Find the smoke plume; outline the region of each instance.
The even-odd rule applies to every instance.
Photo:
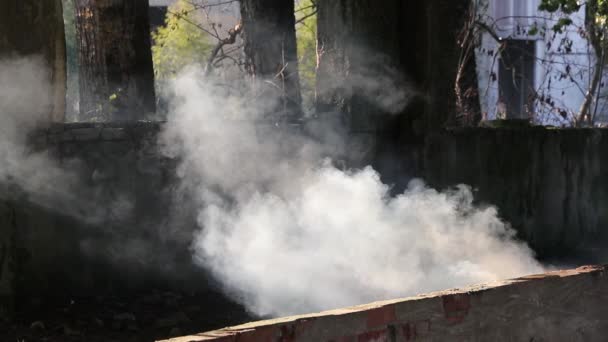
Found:
[[[390,186],[382,183],[377,172],[370,167],[352,170],[337,167],[333,160],[344,152],[343,138],[339,133],[310,134],[268,121],[264,115],[268,108],[273,108],[273,100],[246,96],[204,79],[200,70],[189,69],[172,84],[175,97],[163,139],[165,153],[182,161],[178,171],[184,189],[192,193],[199,203],[198,221],[200,228],[192,247],[197,262],[212,272],[230,294],[257,315],[282,315],[309,312],[512,277],[542,271],[530,248],[515,239],[513,230],[497,216],[497,210],[492,207],[474,207],[471,190],[464,185],[442,193],[430,188],[420,180],[411,181],[406,191],[396,196],[390,196]],[[385,104],[388,97],[380,97]],[[325,140],[309,136],[323,136]]]
[[[34,202],[47,206],[54,206],[63,198],[69,195],[68,184],[71,183],[69,175],[63,170],[44,153],[36,153],[31,150],[27,141],[28,133],[39,126],[48,122],[48,114],[52,105],[50,77],[50,71],[41,57],[23,57],[0,60],[0,184],[10,184],[15,185],[29,195]]]
[[[85,223],[99,223],[107,220],[108,213],[125,213],[131,204],[122,199],[104,199],[104,207],[98,205],[101,199],[94,189],[86,185],[81,174],[82,164],[79,160],[66,158],[60,161],[46,145],[37,151],[29,140],[33,132],[42,132],[49,127],[49,114],[52,108],[52,86],[50,80],[51,69],[41,56],[23,56],[11,58],[0,59],[0,190],[0,200],[18,197],[22,204],[29,202],[55,213],[71,217]]]

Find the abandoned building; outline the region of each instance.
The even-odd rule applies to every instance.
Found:
[[[239,86],[250,81],[256,91],[249,101],[234,102],[231,91],[213,93],[220,101],[201,93],[218,64],[208,57],[194,75],[176,86],[176,99],[160,107],[152,53],[154,28],[163,27],[173,1],[148,0],[10,0],[0,12],[0,340],[23,341],[331,341],[536,340],[603,341],[608,334],[606,267],[600,265],[606,261],[608,238],[608,131],[598,127],[556,129],[532,123],[561,126],[577,111],[586,96],[571,86],[572,79],[589,82],[589,68],[593,55],[584,39],[573,37],[566,52],[548,41],[563,41],[560,34],[534,32],[539,8],[533,1],[474,1],[446,0],[412,1],[391,0],[313,1],[315,21],[315,102],[312,114],[301,110],[302,94],[299,85],[296,25],[309,17],[297,18],[291,1],[255,0],[230,1],[229,18],[206,48],[208,55],[227,61],[238,58],[225,52],[236,42],[243,60]],[[377,209],[381,218],[421,186],[411,180],[422,178],[428,187],[422,198],[444,198],[457,212],[453,225],[465,225],[472,216],[491,216],[487,228],[496,244],[457,244],[436,234],[448,257],[459,252],[500,249],[504,241],[528,258],[520,262],[542,266],[543,275],[520,274],[512,280],[488,278],[488,284],[464,284],[459,289],[431,288],[408,294],[406,299],[378,298],[379,302],[283,318],[258,313],[240,286],[253,287],[269,273],[280,273],[277,282],[312,292],[323,284],[290,282],[297,277],[279,266],[285,257],[273,251],[302,249],[303,242],[264,245],[260,250],[270,263],[254,267],[262,276],[228,285],[216,270],[240,265],[236,262],[204,263],[216,256],[194,252],[205,235],[206,224],[216,218],[222,228],[260,218],[263,229],[276,212],[284,226],[302,224],[298,211],[313,208],[315,223],[336,212],[355,218]],[[315,171],[329,168],[333,180],[369,174],[379,208],[348,206],[321,192],[327,202],[298,206],[307,196],[299,195],[283,204],[301,183],[321,178]],[[470,17],[486,19],[474,57],[464,61],[460,36]],[[479,107],[469,121],[460,119],[458,86],[460,70],[470,71],[476,91],[464,101]],[[65,11],[73,11],[77,83],[68,82]],[[356,246],[339,246],[351,231],[324,248],[355,258],[363,246],[378,241],[371,225]],[[249,128],[246,115],[231,121],[214,120],[222,114],[203,116],[208,107],[218,112],[236,107],[241,111],[262,112]],[[339,148],[339,167],[331,168],[315,159],[308,171],[299,169],[309,155]],[[79,100],[73,119],[66,120],[66,84],[77,84]],[[295,258],[316,275],[313,261],[324,259],[315,252]],[[561,79],[563,64],[542,63],[549,58],[580,64]],[[248,176],[255,178],[251,207],[239,202],[249,189]],[[423,234],[394,238],[398,252]],[[433,251],[423,250],[417,262],[425,267],[434,262]],[[305,239],[322,245],[328,232],[319,229]],[[457,196],[460,183],[468,185],[474,200]],[[606,115],[601,100],[596,100],[597,123]],[[325,126],[339,127],[326,145]],[[212,154],[214,158],[195,158],[183,152]],[[245,239],[259,242],[269,236],[254,234]],[[276,296],[290,304],[307,299]],[[344,293],[357,286],[338,281]],[[239,247],[230,240],[211,247]],[[269,95],[274,99],[258,105],[255,100]],[[255,158],[267,161],[267,167],[258,169]],[[354,192],[338,199],[367,197]],[[264,198],[264,192],[275,187],[281,189]],[[332,224],[356,221],[329,218]],[[232,144],[244,147],[230,156]],[[275,235],[290,235],[272,225]],[[354,276],[359,281],[372,277],[364,273]],[[424,219],[412,219],[413,225],[425,225]],[[379,243],[373,250],[392,249]],[[216,123],[237,123],[222,129]],[[185,178],[194,169],[200,177]],[[464,264],[475,262],[473,251]],[[490,264],[503,268],[501,259]],[[460,215],[462,205],[472,209]]]
[[[574,24],[560,32],[553,31],[553,26],[561,19],[559,15],[539,10],[540,1],[496,0],[478,0],[477,11],[479,20],[484,23],[485,29],[476,52],[478,78],[482,110],[489,120],[507,118],[531,119],[541,124],[557,126],[570,126],[584,101],[586,85],[590,83],[598,57],[592,45],[581,31],[585,25],[585,8],[581,7],[571,18]],[[605,114],[605,90],[601,89],[597,100],[595,120],[599,123],[606,121]]]

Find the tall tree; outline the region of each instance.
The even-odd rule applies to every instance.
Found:
[[[407,72],[401,60],[402,50],[413,56],[417,54],[415,41],[416,35],[408,41],[404,36],[406,26],[410,25],[409,18],[402,17],[403,10],[406,6],[401,0],[355,0],[351,1],[318,1],[318,60],[317,83],[317,106],[319,111],[339,111],[350,117],[351,129],[358,131],[374,131],[379,121],[372,115],[393,110],[383,105],[382,100],[375,95],[395,93],[400,90],[395,87]],[[400,46],[406,40],[408,45]],[[412,21],[417,17],[412,13]]]
[[[317,112],[338,112],[351,132],[347,160],[354,165],[366,165],[371,162],[389,183],[394,183],[398,189],[406,174],[414,174],[420,166],[415,163],[420,159],[414,146],[424,144],[427,137],[444,126],[455,109],[455,83],[460,57],[460,49],[457,43],[457,36],[464,22],[464,14],[470,0],[436,0],[414,1],[390,0],[318,0],[318,21]],[[397,163],[406,155],[410,155],[411,163]]]
[[[422,95],[416,97],[410,96],[411,104],[402,112],[420,116],[421,126],[428,130],[440,129],[447,121],[449,114],[454,111],[454,84],[458,70],[460,51],[457,41],[458,32],[462,29],[470,0],[439,0],[417,1],[383,0],[353,0],[349,1],[318,1],[318,50],[319,59],[317,79],[317,106],[320,111],[338,110],[355,118],[355,130],[370,130],[396,127],[387,116],[388,126],[376,118],[367,123],[371,113],[391,112],[391,108],[385,106],[372,96],[377,93],[395,91],[390,87],[399,83],[399,77],[403,77],[409,86],[411,95]],[[370,89],[374,79],[384,89]],[[386,69],[387,65],[395,67]]]
[[[281,90],[282,108],[291,114],[299,115],[301,111],[301,95],[299,82],[297,44],[296,40],[294,6],[294,1],[286,0],[241,0],[241,10],[247,69],[250,74],[260,80],[272,82],[274,88]]]
[[[61,0],[7,0],[2,2],[2,10],[0,10],[0,63],[4,63],[6,59],[35,56],[41,57],[44,64],[43,71],[47,75],[36,75],[49,80],[51,86],[48,90],[48,94],[34,94],[45,100],[32,99],[33,107],[25,106],[36,113],[24,113],[41,119],[47,117],[47,122],[63,122],[65,113],[66,79],[66,53]],[[13,312],[15,295],[17,291],[16,281],[17,277],[18,248],[16,239],[17,231],[14,212],[12,203],[7,202],[5,198],[0,198],[0,320],[10,319]],[[5,86],[13,86],[5,79],[1,78],[5,75],[0,75],[0,85]],[[3,194],[8,193],[4,187],[0,187]],[[0,113],[1,116],[16,113]],[[5,103],[0,103],[0,107]]]
[[[405,145],[400,142],[402,133],[407,135],[402,128],[402,116],[397,113],[404,109],[399,99],[406,87],[404,83],[405,75],[409,75],[411,83],[417,81],[404,67],[401,60],[402,51],[406,51],[406,56],[413,59],[420,52],[414,47],[421,31],[407,31],[412,22],[401,16],[407,2],[396,0],[366,0],[336,1],[322,0],[317,3],[318,9],[316,106],[319,113],[337,113],[345,127],[350,131],[349,144],[346,159],[354,166],[363,166],[371,163],[378,170],[385,174],[392,172],[379,165],[378,161],[388,154],[404,156],[398,149]],[[391,156],[393,166],[397,167],[396,158]],[[407,41],[407,45],[401,46],[402,41]],[[404,34],[409,34],[409,39],[404,38]],[[416,20],[417,16],[412,13],[412,18]],[[420,65],[414,71],[422,70]],[[407,3],[420,3],[418,0]]]
[[[434,131],[448,125],[453,125],[462,114],[456,112],[461,104],[455,87],[455,83],[465,81],[459,75],[460,67],[464,67],[469,79],[469,89],[464,90],[473,92],[463,105],[469,106],[468,110],[472,112],[472,118],[468,119],[472,124],[480,119],[480,111],[477,99],[474,94],[477,90],[475,80],[476,79],[474,58],[470,58],[462,64],[463,55],[462,44],[459,40],[469,18],[471,0],[428,0],[426,4],[426,32],[425,43],[427,47],[424,65],[425,65],[426,93],[430,101],[427,102],[425,113],[426,131]]]
[[[299,73],[303,105],[305,106],[307,110],[314,106],[314,99],[316,80],[317,54],[316,53],[317,27],[317,8],[316,4],[317,0],[296,0],[296,28],[299,69]]]
[[[49,121],[63,122],[65,113],[66,77],[66,52],[61,0],[8,0],[3,2],[0,14],[0,58],[5,57],[36,55],[41,55],[47,65],[50,79],[52,86],[51,93],[52,103],[46,108],[41,108],[41,113],[48,113]]]
[[[149,21],[149,6],[147,0],[75,0],[75,7],[80,67],[79,78],[81,120],[100,120],[121,121],[142,119],[144,115],[155,111],[154,75],[151,48]]]

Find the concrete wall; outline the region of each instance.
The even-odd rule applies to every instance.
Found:
[[[174,178],[177,161],[161,157],[157,140],[162,124],[138,124],[128,125],[73,124],[56,126],[31,136],[33,150],[43,150],[65,170],[71,171],[75,180],[65,192],[72,197],[38,198],[2,188],[0,194],[0,242],[12,242],[10,258],[0,262],[0,297],[7,297],[16,287],[19,296],[38,297],[142,287],[158,282],[178,287],[186,286],[199,287],[202,282],[186,280],[193,278],[207,280],[204,271],[192,264],[189,247],[196,226],[195,210],[187,206],[193,199],[175,197],[176,193],[187,197],[187,192],[174,192],[180,184]],[[427,139],[426,146],[407,145],[386,158],[386,170],[395,165],[393,180],[421,177],[434,187],[443,188],[462,183],[473,185],[478,203],[496,205],[499,213],[519,231],[521,238],[529,242],[542,259],[578,257],[575,262],[600,262],[607,257],[604,246],[608,243],[608,184],[608,158],[604,151],[608,150],[608,130],[556,130],[536,129],[469,129],[445,131]],[[350,146],[361,152],[365,147],[367,140],[355,139]],[[368,154],[379,153],[371,149]]]
[[[574,270],[553,272],[542,275],[524,277],[503,282],[441,292],[403,299],[375,303],[322,313],[257,322],[196,335],[166,340],[170,342],[219,341],[223,342],[236,341],[330,341],[337,342],[372,341],[376,342],[413,341],[604,341],[608,333],[608,268],[588,266]]]
[[[55,126],[47,130],[37,132],[31,136],[33,150],[44,150],[59,170],[63,170],[56,179],[57,184],[49,184],[50,192],[36,193],[24,193],[16,186],[0,191],[0,235],[14,234],[17,253],[14,257],[17,276],[13,280],[0,278],[0,296],[12,280],[18,297],[26,298],[20,304],[27,303],[28,299],[97,294],[166,285],[174,288],[205,287],[207,275],[192,263],[189,247],[192,233],[196,227],[187,207],[172,196],[172,191],[177,185],[173,178],[175,162],[161,156],[157,142],[160,123],[139,123],[128,125],[72,124]],[[4,210],[4,203],[12,210]],[[9,241],[2,237],[0,242]]]
[[[608,148],[608,130],[556,130],[540,128],[516,129],[465,129],[449,130],[428,139],[424,154],[424,167],[423,178],[433,186],[442,188],[462,183],[470,185],[476,190],[475,196],[479,203],[495,205],[499,210],[499,214],[516,228],[524,240],[528,241],[541,257],[555,257],[588,254],[584,256],[585,262],[602,262],[608,255],[602,251],[607,241],[608,211],[608,159],[605,152]],[[598,247],[596,252],[591,247]]]

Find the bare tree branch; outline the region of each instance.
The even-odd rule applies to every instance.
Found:
[[[206,66],[204,71],[205,75],[208,75],[213,67],[215,59],[217,58],[218,54],[222,49],[226,45],[230,45],[236,43],[236,38],[242,31],[242,25],[243,24],[239,23],[233,28],[228,31],[229,36],[224,39],[219,39],[217,44],[212,51],[210,55]]]

